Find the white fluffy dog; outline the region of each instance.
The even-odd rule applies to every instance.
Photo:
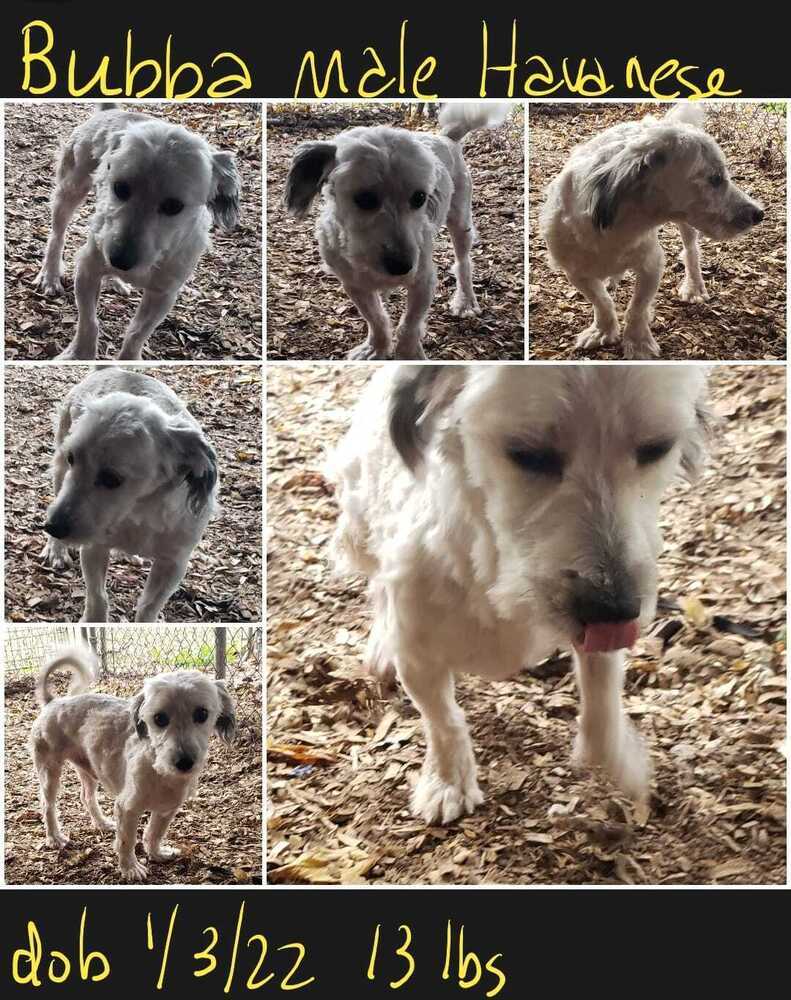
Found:
[[[61,152],[52,202],[52,227],[37,285],[47,295],[62,295],[63,252],[66,230],[74,213],[95,186],[96,203],[87,241],[76,257],[75,290],[78,318],[75,336],[59,359],[95,359],[99,330],[96,310],[102,279],[107,275],[119,291],[128,292],[127,282],[143,291],[143,298],[126,332],[119,358],[138,359],[147,340],[167,315],[209,243],[210,221],[230,230],[238,223],[240,183],[233,154],[215,150],[201,136],[160,119],[106,105],[74,130]]]
[[[213,512],[217,489],[216,455],[197,421],[173,391],[150,376],[106,366],[88,376],[68,394],[57,415],[53,475],[56,497],[48,508],[44,530],[50,535],[41,556],[57,570],[70,565],[69,547],[78,548],[87,593],[83,622],[106,622],[108,611],[105,580],[112,548],[154,560],[136,611],[136,622],[154,622],[183,578],[191,552],[201,538]]]
[[[142,840],[146,853],[152,861],[169,861],[181,853],[162,842],[176,812],[194,791],[206,760],[210,735],[216,730],[227,744],[234,740],[236,725],[234,704],[223,683],[196,671],[165,673],[145,680],[142,690],[129,701],[109,695],[85,693],[94,683],[96,662],[90,649],[83,647],[60,651],[39,674],[36,692],[42,710],[31,729],[30,746],[38,778],[47,846],[60,849],[70,842],[58,823],[57,799],[63,765],[69,761],[80,776],[82,801],[96,830],[116,830],[116,853],[123,878],[141,882],[148,875],[145,867],[135,856],[137,829],[144,811],[151,814]],[[74,675],[67,697],[55,697],[49,689],[50,674],[65,667]],[[100,784],[115,800],[115,822],[103,813],[95,795]]]
[[[639,800],[647,794],[650,772],[647,756],[621,705],[625,653],[654,615],[660,537],[657,524],[660,495],[679,472],[692,479],[702,464],[705,374],[696,366],[403,366],[375,374],[331,465],[341,511],[333,552],[339,568],[368,576],[375,617],[367,657],[379,672],[393,667],[423,719],[429,752],[413,798],[413,811],[429,823],[451,821],[482,802],[466,720],[454,697],[454,674],[465,671],[500,680],[562,647],[572,648],[581,698],[577,760],[603,766],[621,788]]]
[[[295,153],[286,184],[284,202],[291,215],[303,219],[319,192],[323,193],[323,207],[315,229],[324,264],[339,278],[367,325],[367,340],[347,355],[354,360],[386,359],[392,350],[391,324],[380,295],[400,286],[407,289],[407,306],[395,333],[395,357],[405,359],[425,359],[422,346],[428,313],[435,293],[436,271],[432,255],[434,235],[447,223],[454,249],[456,288],[450,307],[453,314],[462,317],[481,312],[473,287],[470,251],[476,237],[471,208],[472,180],[463,155],[461,141],[471,130],[500,126],[509,112],[508,104],[453,104],[444,106],[439,116],[440,136],[387,127],[354,127],[330,141],[304,143]]]
[[[651,333],[652,304],[661,280],[665,257],[658,239],[658,228],[666,222],[677,224],[683,244],[684,279],[678,290],[683,301],[699,302],[709,298],[699,264],[698,233],[722,242],[742,235],[763,219],[764,210],[730,181],[725,157],[715,141],[702,129],[704,110],[700,104],[679,104],[661,120],[651,116],[612,127],[574,149],[560,174],[549,184],[539,223],[554,265],[565,272],[569,280],[593,305],[594,321],[577,339],[577,348],[586,349],[616,343],[621,335],[618,320],[607,286],[614,287],[627,269],[634,271],[637,283],[625,317],[623,336],[624,356],[629,359],[648,359],[661,353]]]

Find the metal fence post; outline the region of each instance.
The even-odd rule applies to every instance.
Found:
[[[227,659],[227,631],[225,627],[219,627],[215,629],[215,677],[222,680],[226,677]]]

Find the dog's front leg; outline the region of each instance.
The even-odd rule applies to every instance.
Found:
[[[96,358],[99,333],[97,306],[101,283],[105,267],[100,253],[93,243],[88,241],[77,254],[75,273],[75,297],[78,313],[76,332],[69,346],[58,356],[56,360],[92,360]]]
[[[453,676],[450,671],[438,673],[399,662],[397,668],[399,677],[409,696],[421,714],[427,741],[427,754],[421,774],[413,792],[412,803],[413,812],[430,824],[452,822],[463,814],[470,814],[484,800],[477,781],[477,771],[472,744],[464,714],[456,702]]]
[[[166,317],[176,300],[180,286],[164,291],[145,290],[139,306],[126,332],[119,356],[120,360],[139,360],[146,342],[153,332]]]
[[[364,289],[344,283],[344,288],[367,324],[367,340],[347,353],[349,360],[383,360],[388,358],[391,348],[391,336],[390,319],[384,307],[380,293],[376,290]]]
[[[660,349],[652,335],[649,324],[652,317],[652,304],[660,284],[664,263],[664,255],[658,240],[634,268],[636,276],[635,288],[626,315],[623,336],[624,358],[631,360],[647,360],[660,355]]]
[[[135,805],[122,794],[116,801],[115,806],[116,835],[115,843],[119,866],[122,877],[128,881],[141,882],[147,878],[147,869],[137,858],[135,852],[138,825],[143,811]]]
[[[685,223],[678,223],[678,227],[684,248],[680,256],[685,268],[685,276],[677,292],[683,301],[695,303],[703,302],[709,298],[702,273],[700,263],[698,236],[698,231]]]
[[[430,255],[430,244],[427,252],[424,248],[423,255],[424,262],[414,283],[408,287],[406,308],[396,331],[396,339],[395,358],[399,360],[425,360],[426,356],[423,350],[422,343],[425,336],[426,318],[433,300],[436,284],[436,269]]]
[[[163,862],[171,861],[180,856],[180,849],[162,843],[167,830],[176,813],[176,810],[166,813],[152,812],[143,836],[143,845],[147,855],[152,861]]]
[[[104,546],[96,545],[83,545],[80,550],[80,558],[82,571],[86,589],[86,600],[84,612],[80,621],[90,623],[106,622],[108,614],[108,604],[106,586],[106,577],[109,564],[110,549]]]
[[[62,281],[63,269],[62,259],[66,232],[70,221],[75,211],[90,193],[91,183],[91,175],[87,174],[78,180],[62,180],[58,182],[53,195],[51,215],[51,230],[47,244],[42,267],[36,279],[36,286],[47,296],[58,296],[64,292]]]
[[[626,654],[622,651],[606,653],[585,653],[574,650],[574,661],[581,702],[578,734],[574,754],[575,764],[603,767],[620,789],[637,801],[645,801],[648,794],[651,770],[647,753],[640,738],[625,713],[622,703],[622,694]]]
[[[576,349],[587,349],[610,345],[618,341],[620,334],[618,319],[613,301],[605,285],[601,280],[576,276],[569,274],[569,280],[585,297],[592,304],[594,312],[594,322],[577,337]]]
[[[187,560],[155,559],[153,563],[142,594],[137,605],[135,622],[156,622],[166,602],[179,586],[186,572]]]

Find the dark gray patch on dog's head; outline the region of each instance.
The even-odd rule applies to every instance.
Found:
[[[234,228],[239,220],[239,202],[241,190],[241,182],[233,153],[218,151],[212,154],[212,184],[208,204],[215,223],[227,230]]]
[[[287,177],[283,199],[283,203],[290,214],[297,218],[303,218],[307,213],[313,200],[334,168],[337,148],[335,144],[326,142],[311,142],[301,145],[296,151]]]
[[[422,462],[424,451],[433,430],[433,416],[456,395],[454,390],[460,387],[465,377],[465,370],[459,366],[433,365],[424,365],[417,367],[407,366],[398,374],[392,393],[389,415],[389,431],[392,442],[407,467],[414,472]]]
[[[145,699],[145,694],[141,691],[133,698],[130,707],[135,728],[137,734],[140,739],[145,739],[148,734],[146,723],[141,719],[139,714]]]
[[[221,704],[221,711],[216,723],[216,729],[220,737],[225,743],[230,744],[234,741],[237,730],[237,723],[234,702],[227,690],[225,682],[217,679],[216,684]]]
[[[667,154],[661,149],[652,150],[645,154],[632,150],[627,147],[606,164],[594,171],[588,183],[588,208],[594,226],[600,230],[608,229],[614,224],[620,207],[625,199],[636,192],[650,171],[660,168],[667,163]]]

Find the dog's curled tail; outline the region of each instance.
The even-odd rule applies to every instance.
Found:
[[[439,123],[442,135],[456,142],[460,142],[466,135],[475,130],[486,128],[495,128],[503,124],[511,112],[511,104],[502,102],[466,102],[445,104],[439,115]]]
[[[665,116],[666,121],[689,124],[700,128],[704,128],[706,115],[706,110],[702,101],[685,101],[675,103]]]
[[[70,671],[72,678],[68,691],[68,695],[74,695],[83,693],[91,687],[96,677],[98,664],[92,651],[86,646],[76,646],[62,650],[45,665],[39,673],[36,683],[36,700],[41,708],[53,700],[55,696],[49,687],[49,679],[52,673],[64,668]]]

